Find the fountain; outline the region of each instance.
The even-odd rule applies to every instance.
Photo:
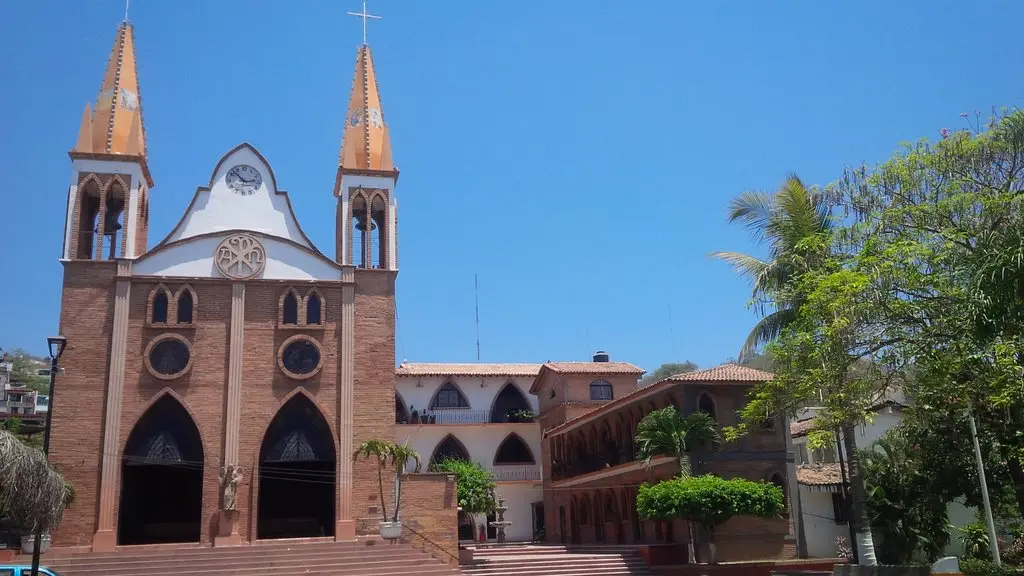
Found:
[[[509,509],[504,504],[503,498],[499,498],[497,507],[495,509],[497,516],[496,521],[490,522],[490,526],[496,528],[497,532],[496,535],[497,543],[505,543],[505,528],[511,524],[511,522],[504,519],[503,515]]]

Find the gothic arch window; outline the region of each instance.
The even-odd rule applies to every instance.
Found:
[[[91,259],[93,255],[95,236],[98,225],[98,218],[100,211],[101,199],[100,182],[94,175],[90,175],[79,187],[78,205],[79,217],[77,235],[77,248],[74,256],[80,259]]]
[[[784,498],[784,503],[788,503],[787,492],[785,482],[783,477],[781,473],[777,472],[773,472],[769,478],[770,483],[776,486],[782,490]]]
[[[176,298],[176,320],[178,324],[192,324],[194,320],[194,316],[196,300],[196,296],[194,291],[190,286],[186,285],[179,288]]]
[[[599,379],[590,383],[590,400],[613,400],[613,389],[611,384],[607,380]]]
[[[396,423],[405,424],[410,422],[410,413],[401,395],[396,390],[395,397],[395,407]]]
[[[102,236],[101,243],[105,243],[108,249],[106,259],[112,259],[124,256],[123,243],[120,235],[123,228],[122,218],[126,202],[126,187],[119,177],[115,176],[108,185],[105,196],[104,204],[101,211],[104,215],[102,221]],[[103,257],[102,249],[97,256]]]
[[[298,325],[298,319],[299,299],[296,291],[292,288],[288,288],[282,296],[280,302],[280,323],[283,325]]]
[[[386,221],[386,201],[380,193],[374,195],[371,201],[370,217],[371,219],[371,262],[373,268],[386,268],[386,252],[387,248]]]
[[[149,318],[151,324],[167,324],[169,315],[170,292],[166,287],[161,284],[156,287],[151,291],[149,299]]]
[[[432,400],[430,404],[430,409],[470,408],[467,398],[453,382],[447,382],[439,388]]]
[[[499,446],[494,459],[494,465],[511,465],[534,464],[536,463],[532,452],[528,446],[518,434],[510,433],[502,442]]]
[[[463,444],[456,438],[449,433],[435,448],[430,461],[432,467],[437,463],[447,459],[455,459],[459,460],[470,461],[468,452]]]
[[[367,259],[369,235],[368,228],[373,225],[369,219],[367,200],[360,187],[357,192],[352,193],[350,197],[351,214],[349,215],[351,223],[348,248],[352,257],[351,261],[354,266],[362,268],[368,267]]]
[[[317,290],[313,289],[307,294],[305,304],[306,324],[315,325],[320,325],[323,321],[323,298]]]
[[[604,508],[603,515],[605,522],[617,522],[618,520],[616,506],[616,500],[614,494],[610,489],[604,493]]]
[[[489,421],[492,423],[503,423],[521,420],[514,413],[521,412],[532,412],[532,408],[520,389],[516,386],[514,382],[508,381],[503,387],[495,398],[491,409]]]
[[[589,495],[585,494],[582,498],[580,502],[579,513],[579,522],[581,525],[585,525],[589,524],[589,518],[591,506],[591,503]]]
[[[717,420],[716,411],[716,406],[714,401],[710,394],[702,391],[698,397],[697,410],[705,413]]]

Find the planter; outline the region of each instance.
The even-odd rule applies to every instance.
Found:
[[[23,554],[34,554],[34,535],[29,534],[22,537],[21,546],[21,550]],[[47,552],[51,544],[51,536],[48,534],[43,534],[40,541],[40,553],[43,553]]]
[[[400,538],[402,533],[402,527],[401,522],[380,522],[380,536],[385,539],[390,540],[396,540]]]
[[[888,565],[868,566],[845,564],[837,564],[834,568],[833,576],[928,576],[931,569],[927,566],[890,566]]]

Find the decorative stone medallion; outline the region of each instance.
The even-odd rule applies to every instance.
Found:
[[[218,246],[214,255],[216,265],[221,274],[231,279],[249,279],[257,277],[263,272],[266,264],[266,251],[259,239],[251,234],[234,234],[224,239]]]

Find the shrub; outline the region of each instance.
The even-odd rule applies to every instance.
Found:
[[[1024,569],[1017,567],[1004,565],[999,567],[990,561],[973,558],[965,558],[960,561],[960,568],[962,573],[966,576],[1020,576],[1024,575]]]
[[[478,463],[455,459],[445,459],[431,464],[430,471],[443,472],[457,475],[457,498],[459,507],[468,515],[488,514],[494,511],[497,504],[494,496],[495,486],[493,475]]]

